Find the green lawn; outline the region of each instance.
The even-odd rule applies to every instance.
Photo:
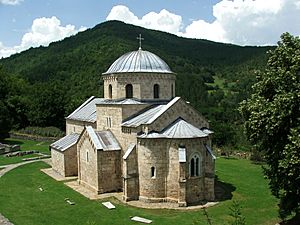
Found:
[[[49,147],[50,143],[48,142],[43,142],[28,140],[16,139],[10,138],[8,138],[1,142],[3,143],[12,145],[16,144],[21,146],[20,147],[22,151],[31,150],[36,150],[42,153],[50,155]],[[37,156],[36,154],[30,154],[30,155],[11,157],[5,157],[2,155],[0,155],[0,166],[10,164],[22,162],[22,159],[25,158],[29,158]]]
[[[135,215],[145,217],[153,220],[153,224],[191,224],[207,225],[206,220],[201,210],[186,211],[170,210],[159,210],[141,209],[128,206],[113,200],[117,208],[116,210],[108,210],[101,205],[99,201],[92,201],[84,197],[66,186],[61,182],[57,182],[40,171],[40,169],[48,167],[48,165],[42,162],[38,162],[26,165],[11,171],[0,178],[0,212],[11,220],[15,225],[60,225],[110,224],[136,224],[130,220],[130,217]],[[246,160],[242,160],[224,159],[217,159],[216,167],[218,178],[221,183],[229,192],[227,196],[240,202],[242,209],[242,213],[246,218],[247,224],[273,225],[278,222],[277,215],[277,200],[271,195],[267,185],[267,181],[263,178],[260,166],[255,165]],[[228,215],[232,200],[222,200],[218,205],[207,209],[208,213],[211,218],[214,225],[230,224],[231,219]],[[72,207],[63,200],[67,197],[76,202]],[[42,192],[38,190],[39,185],[43,187],[45,191]]]

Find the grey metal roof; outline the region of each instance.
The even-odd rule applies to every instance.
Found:
[[[138,137],[143,138],[191,138],[198,138],[207,137],[208,135],[196,127],[179,117],[179,118],[169,125],[163,130],[160,132],[151,132],[147,134],[143,134]]]
[[[87,100],[66,118],[69,119],[81,121],[90,122],[96,122],[96,105],[99,104],[117,104],[124,105],[143,104],[147,104],[136,99],[111,99],[97,98],[94,96],[92,96]]]
[[[97,131],[96,134],[102,145],[102,150],[106,151],[111,150],[120,150],[121,148],[117,140],[114,136],[111,131],[105,130],[107,131]]]
[[[106,151],[111,150],[120,150],[121,148],[118,142],[114,136],[109,130],[101,131],[96,131],[90,126],[86,126],[85,128],[87,132],[90,137],[92,142],[97,150],[102,150]]]
[[[135,143],[131,143],[128,147],[128,148],[123,157],[124,160],[126,160],[135,147],[137,145]]]
[[[118,58],[109,68],[104,74],[123,73],[149,72],[152,73],[173,73],[170,69],[168,65],[162,59],[156,55],[148,51],[145,51],[141,49],[138,49],[140,50],[129,52],[127,53]]]
[[[121,124],[122,126],[133,127],[137,127],[141,125],[142,124],[150,124],[152,123],[160,116],[176,103],[180,98],[181,97],[176,97],[169,102],[170,103],[160,105],[156,105],[151,107],[146,110],[143,110],[139,113],[127,119]]]
[[[215,161],[216,157],[213,153],[213,152],[209,146],[205,144],[206,145],[204,145],[206,149]]]
[[[64,151],[68,149],[74,145],[77,141],[79,137],[79,134],[74,133],[66,136],[51,144],[50,147],[56,149],[60,151]]]
[[[201,128],[202,131],[207,134],[212,134],[215,133],[207,128]]]
[[[137,99],[131,98],[130,99],[126,98],[125,99],[121,98],[123,99],[103,99],[96,104],[107,104],[128,105],[143,104],[147,104]]]
[[[66,118],[69,119],[82,121],[89,122],[96,122],[96,104],[100,104],[100,103],[105,101],[105,99],[101,98],[97,98],[93,96],[92,96],[87,100],[72,113]]]

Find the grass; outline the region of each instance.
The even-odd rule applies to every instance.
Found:
[[[227,86],[225,85],[226,81],[225,79],[218,76],[213,76],[214,80],[214,82],[212,83],[205,83],[209,86],[214,87],[214,88],[219,87],[219,89],[223,90],[226,96],[230,90],[230,87],[235,84],[233,83],[227,83]],[[216,90],[210,90],[207,92],[211,93],[215,91]]]
[[[48,142],[43,142],[28,140],[16,139],[10,138],[8,138],[1,142],[3,143],[13,145],[20,145],[20,147],[22,151],[31,150],[36,150],[42,153],[50,155],[49,147],[50,143]],[[0,165],[4,165],[17,163],[22,162],[22,159],[27,158],[29,158],[37,156],[36,154],[31,154],[29,155],[20,156],[10,157],[6,157],[2,155],[0,155]]]
[[[153,224],[193,224],[206,225],[207,223],[202,210],[183,211],[173,210],[158,210],[142,209],[131,207],[111,199],[118,209],[114,210],[108,210],[101,205],[99,201],[92,201],[86,198],[69,188],[61,182],[56,181],[41,172],[40,169],[48,167],[48,165],[42,162],[34,162],[17,168],[4,175],[0,180],[0,212],[16,225],[36,225],[40,224],[47,225],[63,225],[70,224],[74,225],[97,224],[136,224],[130,220],[130,217],[135,215],[144,217],[153,220]],[[222,182],[222,186],[227,189],[227,197],[217,205],[206,210],[214,225],[218,225],[229,224],[232,220],[229,215],[229,208],[232,204],[233,199],[239,202],[242,207],[242,213],[246,218],[246,224],[274,225],[279,221],[277,217],[277,200],[271,195],[267,185],[267,181],[263,178],[260,166],[252,164],[247,160],[243,160],[225,159],[221,158],[217,160],[216,168],[219,182]],[[67,197],[76,203],[72,206],[68,204],[63,200]],[[43,193],[37,189],[42,186],[44,190]]]

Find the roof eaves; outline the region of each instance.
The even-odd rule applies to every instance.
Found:
[[[146,124],[150,124],[152,123],[158,118],[165,112],[175,104],[180,98],[181,97],[176,97],[173,99],[158,112],[148,121],[147,122]]]
[[[94,96],[92,96],[88,99],[74,111],[68,116],[67,115],[66,119],[73,119],[71,117],[85,106],[96,97]]]

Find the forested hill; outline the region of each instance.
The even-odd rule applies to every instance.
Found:
[[[172,70],[177,73],[176,94],[190,101],[192,105],[206,115],[215,127],[218,135],[226,127],[240,119],[234,110],[239,101],[247,96],[249,88],[255,80],[255,70],[263,69],[266,62],[266,51],[272,47],[245,47],[202,40],[182,38],[163,32],[150,30],[116,21],[110,21],[103,23],[69,38],[51,44],[47,47],[32,48],[19,54],[0,60],[0,71],[3,75],[2,80],[6,77],[12,83],[7,89],[1,100],[11,113],[11,123],[15,129],[29,125],[46,126],[53,125],[62,128],[64,127],[64,117],[72,111],[84,100],[91,95],[102,96],[103,91],[101,76],[116,59],[124,53],[138,49],[138,41],[136,37],[141,33],[143,37],[142,48],[156,54],[166,61]],[[225,116],[228,112],[231,116]],[[232,133],[236,131],[234,127]]]

